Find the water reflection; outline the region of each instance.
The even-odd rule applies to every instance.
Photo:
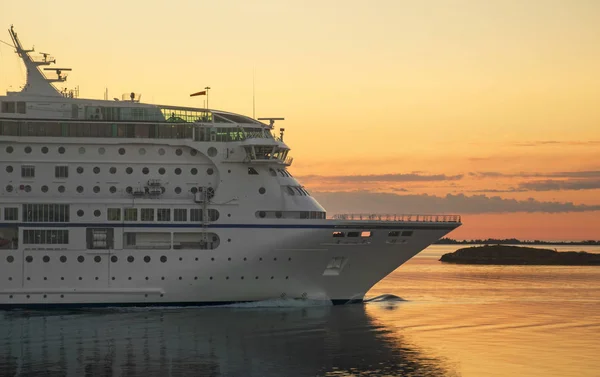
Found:
[[[442,376],[451,374],[440,360],[423,355],[418,349],[404,341],[401,336],[373,320],[361,304],[342,307],[319,307],[272,309],[209,308],[205,309],[117,311],[112,310],[72,312],[5,312],[0,315],[0,376],[72,375],[77,376],[254,376],[375,375]],[[381,304],[400,311],[402,306]]]

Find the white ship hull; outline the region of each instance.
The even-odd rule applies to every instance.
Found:
[[[126,250],[110,251],[76,250],[47,252],[48,250],[15,250],[8,254],[0,262],[0,275],[4,280],[0,294],[0,307],[113,306],[184,305],[213,305],[283,298],[294,299],[331,300],[335,303],[359,302],[372,286],[427,246],[454,228],[454,224],[428,226],[423,224],[402,224],[403,229],[415,229],[412,237],[406,237],[406,243],[389,244],[388,229],[376,229],[381,226],[390,227],[389,223],[366,221],[352,223],[333,220],[324,220],[310,225],[302,224],[299,228],[263,227],[221,228],[222,238],[232,237],[233,241],[215,250]],[[358,240],[356,244],[338,244],[331,237],[333,227],[342,224],[372,229],[372,237]],[[341,268],[326,269],[334,258],[344,258]],[[13,263],[6,263],[8,255],[14,256]],[[101,256],[101,263],[93,261],[95,256]],[[44,262],[44,256],[53,255],[48,262]],[[128,255],[135,258],[133,262],[127,262]],[[78,262],[79,256],[84,256],[84,262]],[[161,256],[167,256],[166,262],[161,262]],[[31,262],[26,261],[27,256],[33,257]],[[150,262],[143,261],[146,256],[150,257]],[[117,256],[117,261],[111,261],[112,256]],[[67,261],[60,262],[63,255]]]

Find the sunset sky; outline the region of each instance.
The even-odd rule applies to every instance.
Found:
[[[252,115],[252,84],[255,73],[256,117],[281,116],[295,160],[290,170],[331,213],[349,212],[424,213],[459,213],[465,225],[450,235],[455,238],[509,237],[559,240],[600,239],[600,0],[493,0],[285,1],[281,0],[227,1],[138,1],[22,0],[0,2],[0,26],[7,30],[13,23],[24,46],[55,55],[58,65],[74,68],[66,84],[80,87],[81,97],[102,98],[106,87],[111,98],[133,91],[141,93],[143,102],[202,107],[203,97],[189,98],[189,94],[210,85],[210,107]],[[0,90],[16,90],[24,83],[25,69],[9,47],[0,43]],[[7,31],[0,33],[0,41],[11,41]]]

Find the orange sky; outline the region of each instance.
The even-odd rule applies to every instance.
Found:
[[[59,65],[74,68],[67,84],[80,87],[82,97],[102,98],[106,87],[111,98],[133,91],[142,93],[142,101],[189,106],[202,106],[202,101],[187,95],[211,85],[210,107],[252,115],[252,74],[256,77],[256,116],[285,116],[286,140],[292,148],[295,160],[291,170],[332,213],[355,209],[381,192],[405,197],[373,205],[372,211],[406,212],[408,200],[423,201],[423,212],[450,209],[463,214],[466,225],[452,235],[460,238],[509,237],[559,239],[600,239],[600,212],[593,207],[600,204],[600,22],[600,2],[592,0],[501,0],[481,2],[462,0],[301,1],[118,1],[88,2],[71,0],[39,1],[25,0],[0,3],[0,26],[7,28],[13,23],[24,45],[54,54]],[[25,71],[10,48],[0,43],[0,89],[22,86]],[[361,191],[342,205],[322,193]],[[446,195],[465,195],[459,201]],[[9,41],[8,33],[3,33],[0,40]],[[547,211],[567,211],[548,216]],[[483,195],[491,204],[480,204]]]

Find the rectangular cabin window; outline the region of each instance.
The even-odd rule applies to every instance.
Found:
[[[23,244],[69,244],[69,230],[45,229],[36,229],[34,230],[23,230]]]
[[[187,209],[174,209],[174,221],[179,222],[183,222],[187,221]]]
[[[402,231],[402,234],[401,235],[405,237],[411,236],[413,235],[413,231],[411,230],[407,231]]]
[[[367,238],[372,237],[372,232],[370,231],[365,231],[361,232],[361,237],[363,238]]]
[[[108,208],[107,213],[107,220],[110,221],[120,221],[121,219],[121,209],[119,208]]]
[[[388,234],[389,237],[398,237],[400,234],[400,232],[398,231],[390,231]]]
[[[4,101],[6,102],[2,102],[2,108],[1,106],[2,113],[15,113],[15,102],[8,102]]]
[[[6,207],[8,208],[4,208],[4,220],[7,221],[17,221],[18,219],[18,208],[16,207]]]
[[[125,209],[124,210],[124,221],[137,221],[138,217],[138,212],[136,208],[127,208]]]
[[[34,178],[35,176],[35,166],[31,165],[22,165],[21,168],[21,174],[22,178]]]
[[[250,167],[248,167],[248,174],[251,175],[257,175],[259,174],[254,168]]]
[[[152,208],[142,208],[141,211],[141,221],[154,221],[154,209]]]
[[[16,113],[23,114],[27,113],[26,112],[26,102],[25,102],[19,101],[21,102],[16,102]]]
[[[334,231],[333,234],[332,234],[334,238],[338,238],[345,237],[345,236],[344,232],[338,231]]]
[[[346,236],[351,237],[359,237],[360,233],[358,232],[348,232],[348,235]]]
[[[22,218],[24,222],[69,222],[69,216],[70,206],[62,204],[23,204],[22,209]]]
[[[58,178],[68,178],[68,166],[55,166],[55,177]]]
[[[157,209],[157,221],[170,221],[170,209]]]
[[[190,221],[194,222],[198,222],[202,221],[203,216],[202,215],[202,210],[200,209],[190,209]]]

